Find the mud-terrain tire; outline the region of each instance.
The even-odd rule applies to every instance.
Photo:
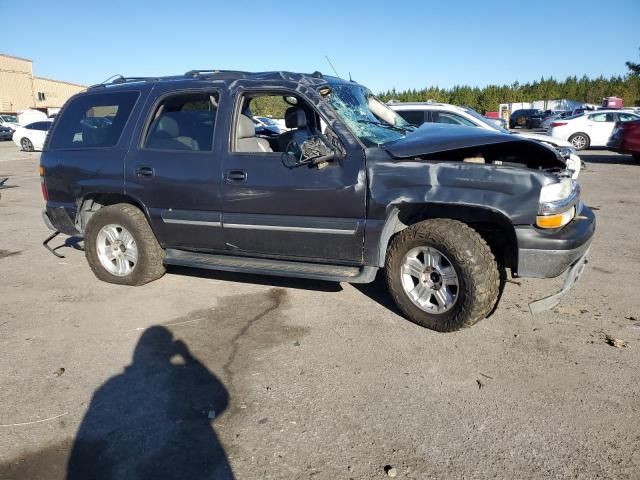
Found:
[[[85,229],[85,256],[92,270],[98,279],[114,284],[139,286],[162,277],[165,272],[164,262],[164,251],[158,242],[145,216],[139,208],[129,204],[122,203],[109,206],[105,206],[92,215]],[[126,260],[128,268],[124,268],[121,272],[115,274],[102,263],[109,261],[101,251],[105,252],[105,240],[109,243],[109,234],[104,232],[113,231],[114,227],[119,233],[126,232],[133,238],[133,243],[128,243],[132,247],[127,251],[136,252],[136,262]],[[113,260],[113,268],[118,269],[118,260]],[[115,251],[119,253],[116,247]]]
[[[589,148],[590,144],[590,137],[586,133],[580,132],[571,135],[568,140],[573,146],[577,150],[585,150]]]
[[[441,332],[449,332],[471,326],[487,316],[492,310],[498,298],[500,285],[500,277],[497,263],[488,245],[476,231],[461,221],[449,219],[429,219],[410,226],[394,236],[388,247],[385,265],[385,273],[390,294],[402,312],[413,322],[423,327]],[[450,309],[441,313],[431,313],[420,307],[410,298],[403,283],[408,277],[404,276],[406,261],[412,253],[422,248],[430,251],[434,249],[444,257],[443,263],[453,268],[457,276],[457,291],[455,299]]]

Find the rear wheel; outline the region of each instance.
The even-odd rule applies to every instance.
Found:
[[[26,138],[22,138],[20,142],[22,150],[27,152],[31,152],[34,151],[34,147],[30,139]]]
[[[568,140],[573,145],[576,150],[583,150],[588,148],[590,144],[590,139],[588,135],[582,132],[578,132],[570,136]]]
[[[409,227],[394,237],[388,249],[385,270],[388,287],[397,305],[410,320],[421,326],[441,332],[454,331],[474,324],[488,315],[496,303],[499,292],[499,273],[496,261],[488,245],[477,232],[462,222],[448,219],[429,219]]]
[[[632,157],[636,160],[640,161],[640,153],[635,153],[631,155],[633,156]]]
[[[164,251],[158,243],[153,232],[150,227],[144,214],[135,206],[128,204],[117,204],[104,207],[97,211],[90,219],[85,230],[85,255],[90,266],[97,278],[107,282],[124,285],[142,285],[160,277],[166,272],[163,264],[164,258]]]

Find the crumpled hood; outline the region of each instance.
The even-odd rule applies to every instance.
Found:
[[[424,123],[421,127],[395,142],[385,147],[388,153],[396,158],[406,158],[426,155],[458,149],[501,143],[528,141],[509,134],[475,127],[469,127],[436,123]]]

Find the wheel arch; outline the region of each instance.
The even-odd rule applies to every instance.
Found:
[[[84,233],[85,228],[91,217],[99,210],[103,207],[123,203],[132,205],[141,210],[153,231],[153,226],[150,220],[149,212],[141,201],[133,196],[127,194],[115,193],[92,192],[86,194],[77,201],[78,207],[75,222],[78,230]]]
[[[436,218],[447,218],[463,222],[476,230],[488,244],[500,266],[511,268],[517,268],[517,241],[515,229],[509,218],[503,213],[493,209],[479,206],[429,202],[394,205],[389,211],[380,237],[378,257],[378,266],[382,267],[385,263],[387,248],[393,236],[410,226],[427,219]]]

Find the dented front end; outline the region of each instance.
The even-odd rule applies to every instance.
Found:
[[[385,218],[393,208],[399,211],[409,208],[412,214],[424,217],[447,215],[460,218],[468,223],[477,224],[480,229],[493,225],[492,238],[512,253],[503,260],[516,277],[556,278],[585,256],[595,229],[595,216],[580,200],[579,184],[573,180],[564,160],[555,150],[537,142],[504,134],[484,131],[480,129],[433,124],[426,124],[414,132],[384,148],[370,148],[366,150],[370,192],[369,218]]]

